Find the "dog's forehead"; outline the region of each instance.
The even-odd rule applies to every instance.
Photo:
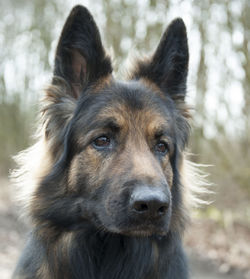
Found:
[[[125,114],[129,112],[131,113],[136,112],[136,113],[150,111],[156,115],[169,114],[171,113],[172,106],[171,99],[163,95],[160,91],[156,90],[151,85],[147,86],[147,83],[139,81],[133,81],[123,82],[119,81],[113,83],[107,88],[99,94],[103,94],[107,97],[107,101],[103,107],[107,106],[106,110],[116,110],[121,112]]]
[[[108,127],[117,127],[124,131],[142,131],[144,134],[153,135],[162,130],[170,132],[175,129],[175,110],[174,105],[170,98],[167,97],[154,91],[154,88],[147,86],[140,81],[118,82],[114,81],[97,90],[88,90],[85,95],[83,94],[80,100],[72,123],[76,123],[73,126],[78,130],[85,130],[86,132]]]
[[[137,128],[141,128],[152,132],[158,129],[168,129],[172,127],[173,123],[173,108],[172,103],[151,88],[138,81],[134,81],[130,82],[118,82],[114,83],[98,93],[98,95],[96,102],[101,104],[98,110],[96,110],[95,120],[103,121],[106,125],[107,121],[111,120],[117,124],[120,128],[126,127],[128,128],[132,126]]]

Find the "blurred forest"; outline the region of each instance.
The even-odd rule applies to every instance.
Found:
[[[235,226],[239,225],[250,229],[250,86],[250,0],[207,0],[203,1],[193,0],[155,0],[135,1],[131,0],[89,1],[35,0],[31,1],[19,0],[0,1],[1,5],[0,14],[0,59],[1,63],[0,72],[0,176],[7,176],[9,171],[14,165],[11,156],[29,145],[32,141],[31,135],[35,128],[38,111],[38,101],[42,94],[42,90],[50,80],[53,66],[54,53],[59,34],[65,19],[74,4],[80,3],[88,7],[98,23],[106,47],[116,59],[114,61],[118,79],[128,63],[124,61],[128,55],[152,52],[155,48],[165,27],[174,17],[182,17],[187,25],[190,51],[190,71],[188,85],[188,102],[193,108],[192,138],[190,142],[190,151],[195,162],[212,165],[204,170],[210,173],[209,180],[214,184],[213,189],[217,194],[209,198],[214,200],[213,204],[193,213],[198,218],[202,218],[214,223],[219,229],[235,232]]]

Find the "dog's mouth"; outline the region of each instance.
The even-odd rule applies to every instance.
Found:
[[[159,236],[163,236],[167,235],[168,230],[163,228],[157,227],[153,226],[139,226],[123,230],[122,230],[118,233],[129,236],[143,237],[147,237],[155,235]]]
[[[159,236],[163,236],[167,235],[169,227],[169,225],[164,223],[165,224],[159,224],[161,225],[151,222],[144,222],[146,223],[138,224],[129,224],[123,225],[119,224],[119,226],[118,226],[114,224],[102,224],[98,226],[103,231],[127,236],[142,237]]]

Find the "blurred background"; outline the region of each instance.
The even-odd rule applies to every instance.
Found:
[[[71,8],[78,3],[87,6],[95,18],[100,29],[105,46],[115,59],[114,63],[117,77],[121,77],[126,68],[128,56],[152,52],[156,47],[162,33],[169,22],[176,17],[182,17],[187,25],[190,51],[190,71],[188,83],[188,103],[193,107],[192,136],[189,146],[193,161],[210,165],[204,169],[210,174],[208,180],[213,183],[212,190],[216,193],[207,198],[214,201],[212,204],[193,211],[193,221],[187,232],[186,243],[192,266],[192,278],[250,278],[250,111],[250,0],[207,0],[203,1],[193,0],[109,0],[84,1],[56,0],[35,0],[31,1],[21,0],[0,1],[1,6],[0,14],[0,191],[0,278],[9,278],[23,244],[27,226],[17,218],[18,213],[13,199],[15,191],[8,181],[8,171],[15,166],[11,156],[33,143],[31,136],[35,129],[39,109],[38,101],[42,94],[42,90],[50,81],[56,44],[63,24]]]

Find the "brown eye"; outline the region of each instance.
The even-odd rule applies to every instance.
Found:
[[[155,150],[156,152],[162,154],[160,155],[164,155],[167,154],[169,150],[168,145],[168,144],[162,141],[158,142],[155,146]]]
[[[97,138],[93,141],[93,146],[97,149],[101,149],[109,147],[111,143],[110,138],[109,138],[106,136],[101,136]]]

